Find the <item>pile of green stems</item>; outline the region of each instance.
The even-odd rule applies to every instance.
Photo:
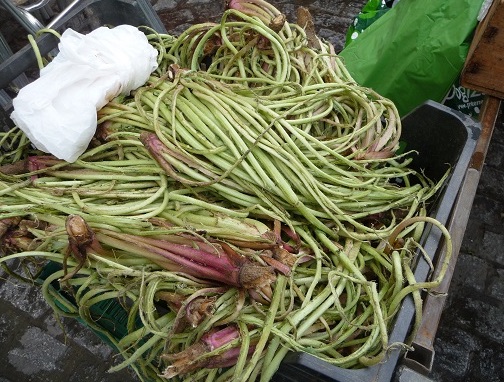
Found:
[[[162,380],[163,365],[159,357],[166,351],[182,351],[214,326],[236,324],[241,338],[205,356],[216,355],[235,345],[244,349],[235,366],[224,369],[201,369],[174,380],[209,381],[269,381],[288,351],[303,351],[343,368],[361,368],[384,361],[391,346],[387,337],[403,298],[412,296],[417,309],[412,334],[421,320],[421,290],[437,287],[447,266],[445,262],[437,279],[418,283],[412,274],[418,252],[422,252],[419,242],[426,223],[437,225],[450,244],[448,231],[426,214],[425,204],[438,190],[445,178],[434,184],[409,167],[409,155],[395,155],[400,137],[400,120],[392,102],[354,83],[330,45],[318,39],[319,47],[310,47],[304,29],[288,22],[277,34],[264,21],[277,13],[259,1],[251,1],[266,9],[260,18],[226,10],[220,23],[194,25],[178,37],[152,34],[149,41],[159,50],[159,66],[146,85],[130,96],[116,98],[99,112],[99,125],[106,139],[90,148],[73,164],[52,160],[32,172],[10,175],[0,173],[0,219],[20,216],[38,222],[46,222],[52,230],[32,227],[33,248],[1,259],[4,264],[16,258],[40,257],[61,263],[68,240],[63,221],[68,214],[80,214],[93,229],[150,236],[179,232],[200,232],[220,240],[258,240],[248,229],[251,222],[267,225],[276,220],[291,228],[301,239],[302,249],[290,274],[277,276],[270,305],[258,304],[234,287],[222,292],[215,284],[176,272],[170,272],[110,244],[114,258],[90,252],[87,264],[71,279],[76,305],[70,304],[51,287],[63,274],[59,271],[42,281],[42,291],[59,314],[82,318],[89,326],[106,334],[126,359],[112,370],[132,366],[144,380]],[[174,292],[183,296],[206,295],[216,297],[215,312],[196,327],[175,334],[170,332],[178,313],[160,310],[158,292]],[[126,337],[117,340],[97,324],[91,310],[98,304],[121,302],[128,314]],[[15,129],[0,136],[2,148],[0,165],[13,164],[29,155],[38,158],[25,136]],[[149,133],[162,144],[157,159],[141,137]],[[217,36],[221,44],[211,52],[211,63],[203,67],[206,49]],[[404,242],[401,246],[389,251],[388,240]],[[256,344],[250,360],[245,357],[252,340]],[[169,228],[153,224],[153,218],[168,222]],[[369,225],[370,215],[379,221]]]

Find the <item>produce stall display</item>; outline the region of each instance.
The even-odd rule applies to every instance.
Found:
[[[451,238],[445,225],[478,133],[476,125],[435,103],[426,105],[428,113],[437,115],[438,131],[446,130],[445,145],[426,147],[420,132],[423,107],[402,121],[393,102],[355,83],[331,45],[316,36],[309,10],[300,7],[297,20],[288,20],[281,11],[262,0],[231,0],[219,23],[195,24],[176,37],[149,27],[142,29],[158,54],[157,67],[144,85],[125,96],[116,97],[98,111],[97,130],[87,150],[72,163],[35,149],[22,131],[15,126],[0,135],[0,228],[3,256],[0,261],[18,277],[41,283],[41,291],[58,314],[79,318],[113,345],[125,359],[111,370],[132,367],[142,380],[264,381],[294,378],[296,368],[311,368],[327,380],[359,380],[378,372],[386,380],[395,366],[397,354],[406,350],[422,319],[422,295],[440,285],[451,256]],[[108,309],[116,311],[124,330],[103,322]],[[443,255],[435,278],[429,278],[443,243]],[[12,268],[13,261],[20,261],[20,268]]]

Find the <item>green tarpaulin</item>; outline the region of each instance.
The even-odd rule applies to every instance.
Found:
[[[476,25],[479,12],[484,0],[401,0],[396,5],[363,31],[357,39],[344,48],[340,54],[353,78],[361,85],[372,88],[380,94],[393,100],[402,116],[427,100],[442,101],[462,70]]]

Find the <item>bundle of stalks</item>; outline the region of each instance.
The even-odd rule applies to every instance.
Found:
[[[448,175],[434,183],[409,167],[413,153],[397,154],[402,125],[393,102],[355,83],[330,45],[316,36],[309,11],[300,8],[297,23],[289,23],[282,13],[263,0],[230,0],[220,22],[194,25],[178,36],[150,33],[149,40],[158,51],[158,67],[146,84],[129,95],[116,98],[98,112],[99,126],[90,147],[72,164],[34,150],[17,127],[0,135],[0,240],[4,253],[0,263],[27,281],[37,278],[36,272],[11,269],[14,260],[39,264],[41,260],[57,262],[62,268],[40,282],[43,294],[59,314],[78,317],[110,338],[125,359],[111,371],[132,366],[143,380],[220,381],[270,381],[288,351],[304,351],[342,368],[362,368],[384,361],[391,346],[388,333],[404,298],[412,295],[416,309],[413,335],[422,317],[422,292],[440,284],[451,256],[451,238],[445,227],[427,215],[427,203],[439,190]],[[444,262],[434,280],[418,282],[412,272],[421,249],[420,238],[427,224],[437,227],[444,234],[447,248]],[[119,302],[128,315],[127,334],[118,340],[100,327],[93,310],[99,303]],[[57,283],[72,297],[72,305],[51,288]]]

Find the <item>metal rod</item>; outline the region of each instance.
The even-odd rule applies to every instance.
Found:
[[[78,0],[74,0],[65,8],[53,19],[47,24],[47,28],[52,28],[60,22],[61,20],[66,18],[68,14],[72,12],[82,1]]]
[[[19,6],[19,7],[24,9],[25,11],[30,12],[41,9],[42,8],[49,4],[52,0],[42,0],[36,3],[32,4],[31,4],[24,6],[25,5]]]
[[[9,0],[0,0],[0,4],[8,11],[12,14],[25,30],[26,29],[29,33],[34,34],[44,28],[43,24],[26,10],[18,6]]]

